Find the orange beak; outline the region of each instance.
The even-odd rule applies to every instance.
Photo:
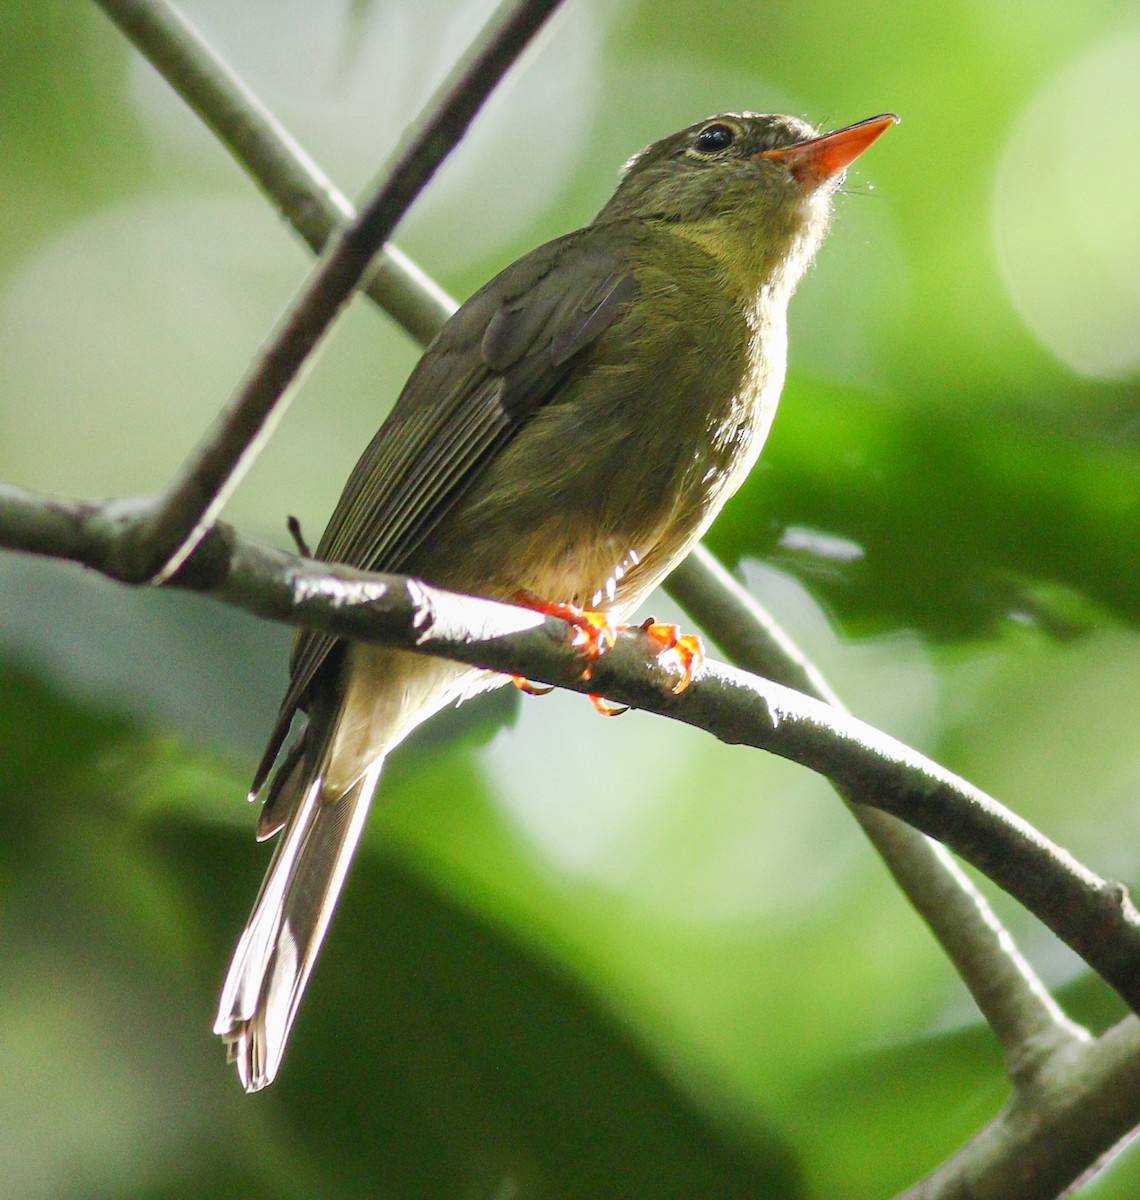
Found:
[[[761,152],[757,157],[763,157],[783,164],[796,179],[810,188],[816,187],[840,173],[882,135],[889,126],[898,122],[899,118],[893,114],[886,114],[865,120],[839,130],[784,148]]]

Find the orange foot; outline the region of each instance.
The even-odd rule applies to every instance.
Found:
[[[659,664],[664,668],[681,676],[671,690],[675,695],[685,690],[692,681],[695,671],[699,669],[705,657],[702,643],[698,635],[681,635],[677,625],[658,623],[649,618],[641,627],[652,643],[659,647],[655,652]]]
[[[559,617],[575,627],[573,644],[580,648],[587,662],[581,678],[589,681],[598,658],[615,644],[617,631],[604,614],[580,608],[569,603],[548,601],[526,590],[520,590],[511,597],[513,602],[544,614]],[[678,626],[656,622],[650,618],[639,627],[656,647],[655,656],[662,667],[679,675],[679,681],[670,689],[677,695],[688,687],[704,659],[703,645],[697,635],[681,635]],[[589,693],[588,698],[596,711],[605,716],[617,716],[627,711],[627,706],[616,705],[600,696]],[[522,676],[512,676],[512,682],[521,690],[533,695],[544,695],[553,689],[536,685]]]
[[[677,625],[658,623],[651,618],[638,626],[657,648],[654,652],[658,662],[663,668],[681,676],[671,690],[675,695],[687,689],[704,658],[703,646],[698,635],[681,635]],[[590,695],[589,699],[596,711],[605,716],[616,716],[628,711],[628,706],[616,705],[602,697]],[[619,630],[629,628],[629,626],[619,626]]]
[[[544,614],[565,620],[574,627],[573,645],[581,650],[586,663],[581,679],[587,680],[591,677],[594,665],[602,654],[612,648],[616,639],[616,631],[604,613],[579,608],[573,604],[546,600],[527,590],[520,590],[511,597],[512,602]],[[511,677],[517,687],[532,694],[544,694],[551,689],[540,689],[521,677]]]

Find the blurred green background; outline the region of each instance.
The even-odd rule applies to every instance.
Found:
[[[394,759],[276,1085],[246,1098],[210,1034],[217,987],[267,859],[242,795],[284,686],[288,633],[188,596],[126,592],[69,566],[0,557],[0,1179],[12,1197],[95,1197],[887,1197],[934,1166],[998,1109],[1006,1093],[999,1057],[961,986],[825,784],[797,768],[637,714],[602,722],[576,697],[498,697],[437,721]],[[458,297],[530,246],[587,220],[610,192],[618,164],[648,141],[718,109],[786,110],[832,127],[891,109],[904,118],[850,173],[827,246],[793,304],[790,379],[765,458],[710,539],[821,665],[855,711],[987,788],[1104,875],[1140,880],[1140,585],[1140,12],[1121,0],[948,0],[877,4],[569,0],[400,231],[398,242]],[[304,275],[309,259],[239,170],[94,6],[67,0],[0,0],[0,478],[47,492],[93,497],[157,490],[196,440]],[[337,182],[356,195],[490,9],[484,0],[187,0],[186,11]],[[247,532],[283,543],[288,512],[316,539],[350,468],[415,362],[416,347],[364,301],[338,327],[272,443],[226,513]],[[1047,982],[1096,1030],[1119,1016],[1118,1002],[1035,922],[999,895],[994,902]],[[1126,1152],[1082,1195],[1132,1198],[1140,1188],[1140,1154]]]

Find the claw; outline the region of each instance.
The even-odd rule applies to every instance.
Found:
[[[534,696],[543,696],[555,690],[553,686],[541,685],[534,684],[524,676],[516,675],[512,675],[511,680],[515,687],[526,694]]]
[[[615,704],[600,696],[588,693],[587,697],[596,712],[603,716],[609,717],[620,716],[628,711],[628,705]]]
[[[575,633],[572,644],[581,650],[586,663],[581,679],[590,680],[594,665],[603,653],[612,648],[616,640],[616,631],[605,614],[580,608],[572,604],[545,600],[523,589],[512,596],[512,602],[544,614],[561,618],[574,626]]]
[[[681,635],[678,626],[648,621],[641,626],[649,640],[658,647],[655,653],[659,665],[672,673],[679,673],[680,679],[670,690],[675,694],[679,694],[689,686],[695,673],[704,661],[704,651],[700,638],[696,635]]]

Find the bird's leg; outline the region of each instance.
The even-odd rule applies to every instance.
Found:
[[[511,602],[549,616],[557,617],[570,623],[574,628],[573,645],[581,650],[586,666],[581,677],[584,681],[589,679],[597,659],[614,645],[617,633],[604,613],[583,609],[570,603],[549,601],[526,590],[520,590],[512,595]]]
[[[574,628],[573,645],[581,650],[586,663],[582,676],[583,681],[589,679],[598,658],[613,646],[616,639],[616,631],[605,614],[580,608],[570,603],[549,601],[526,590],[521,590],[511,595],[512,602],[550,616],[554,616],[569,622]],[[519,689],[532,695],[546,695],[552,688],[538,686],[521,676],[512,676],[512,681]],[[599,711],[604,711],[599,705],[605,703],[598,697],[590,696],[591,701]]]

